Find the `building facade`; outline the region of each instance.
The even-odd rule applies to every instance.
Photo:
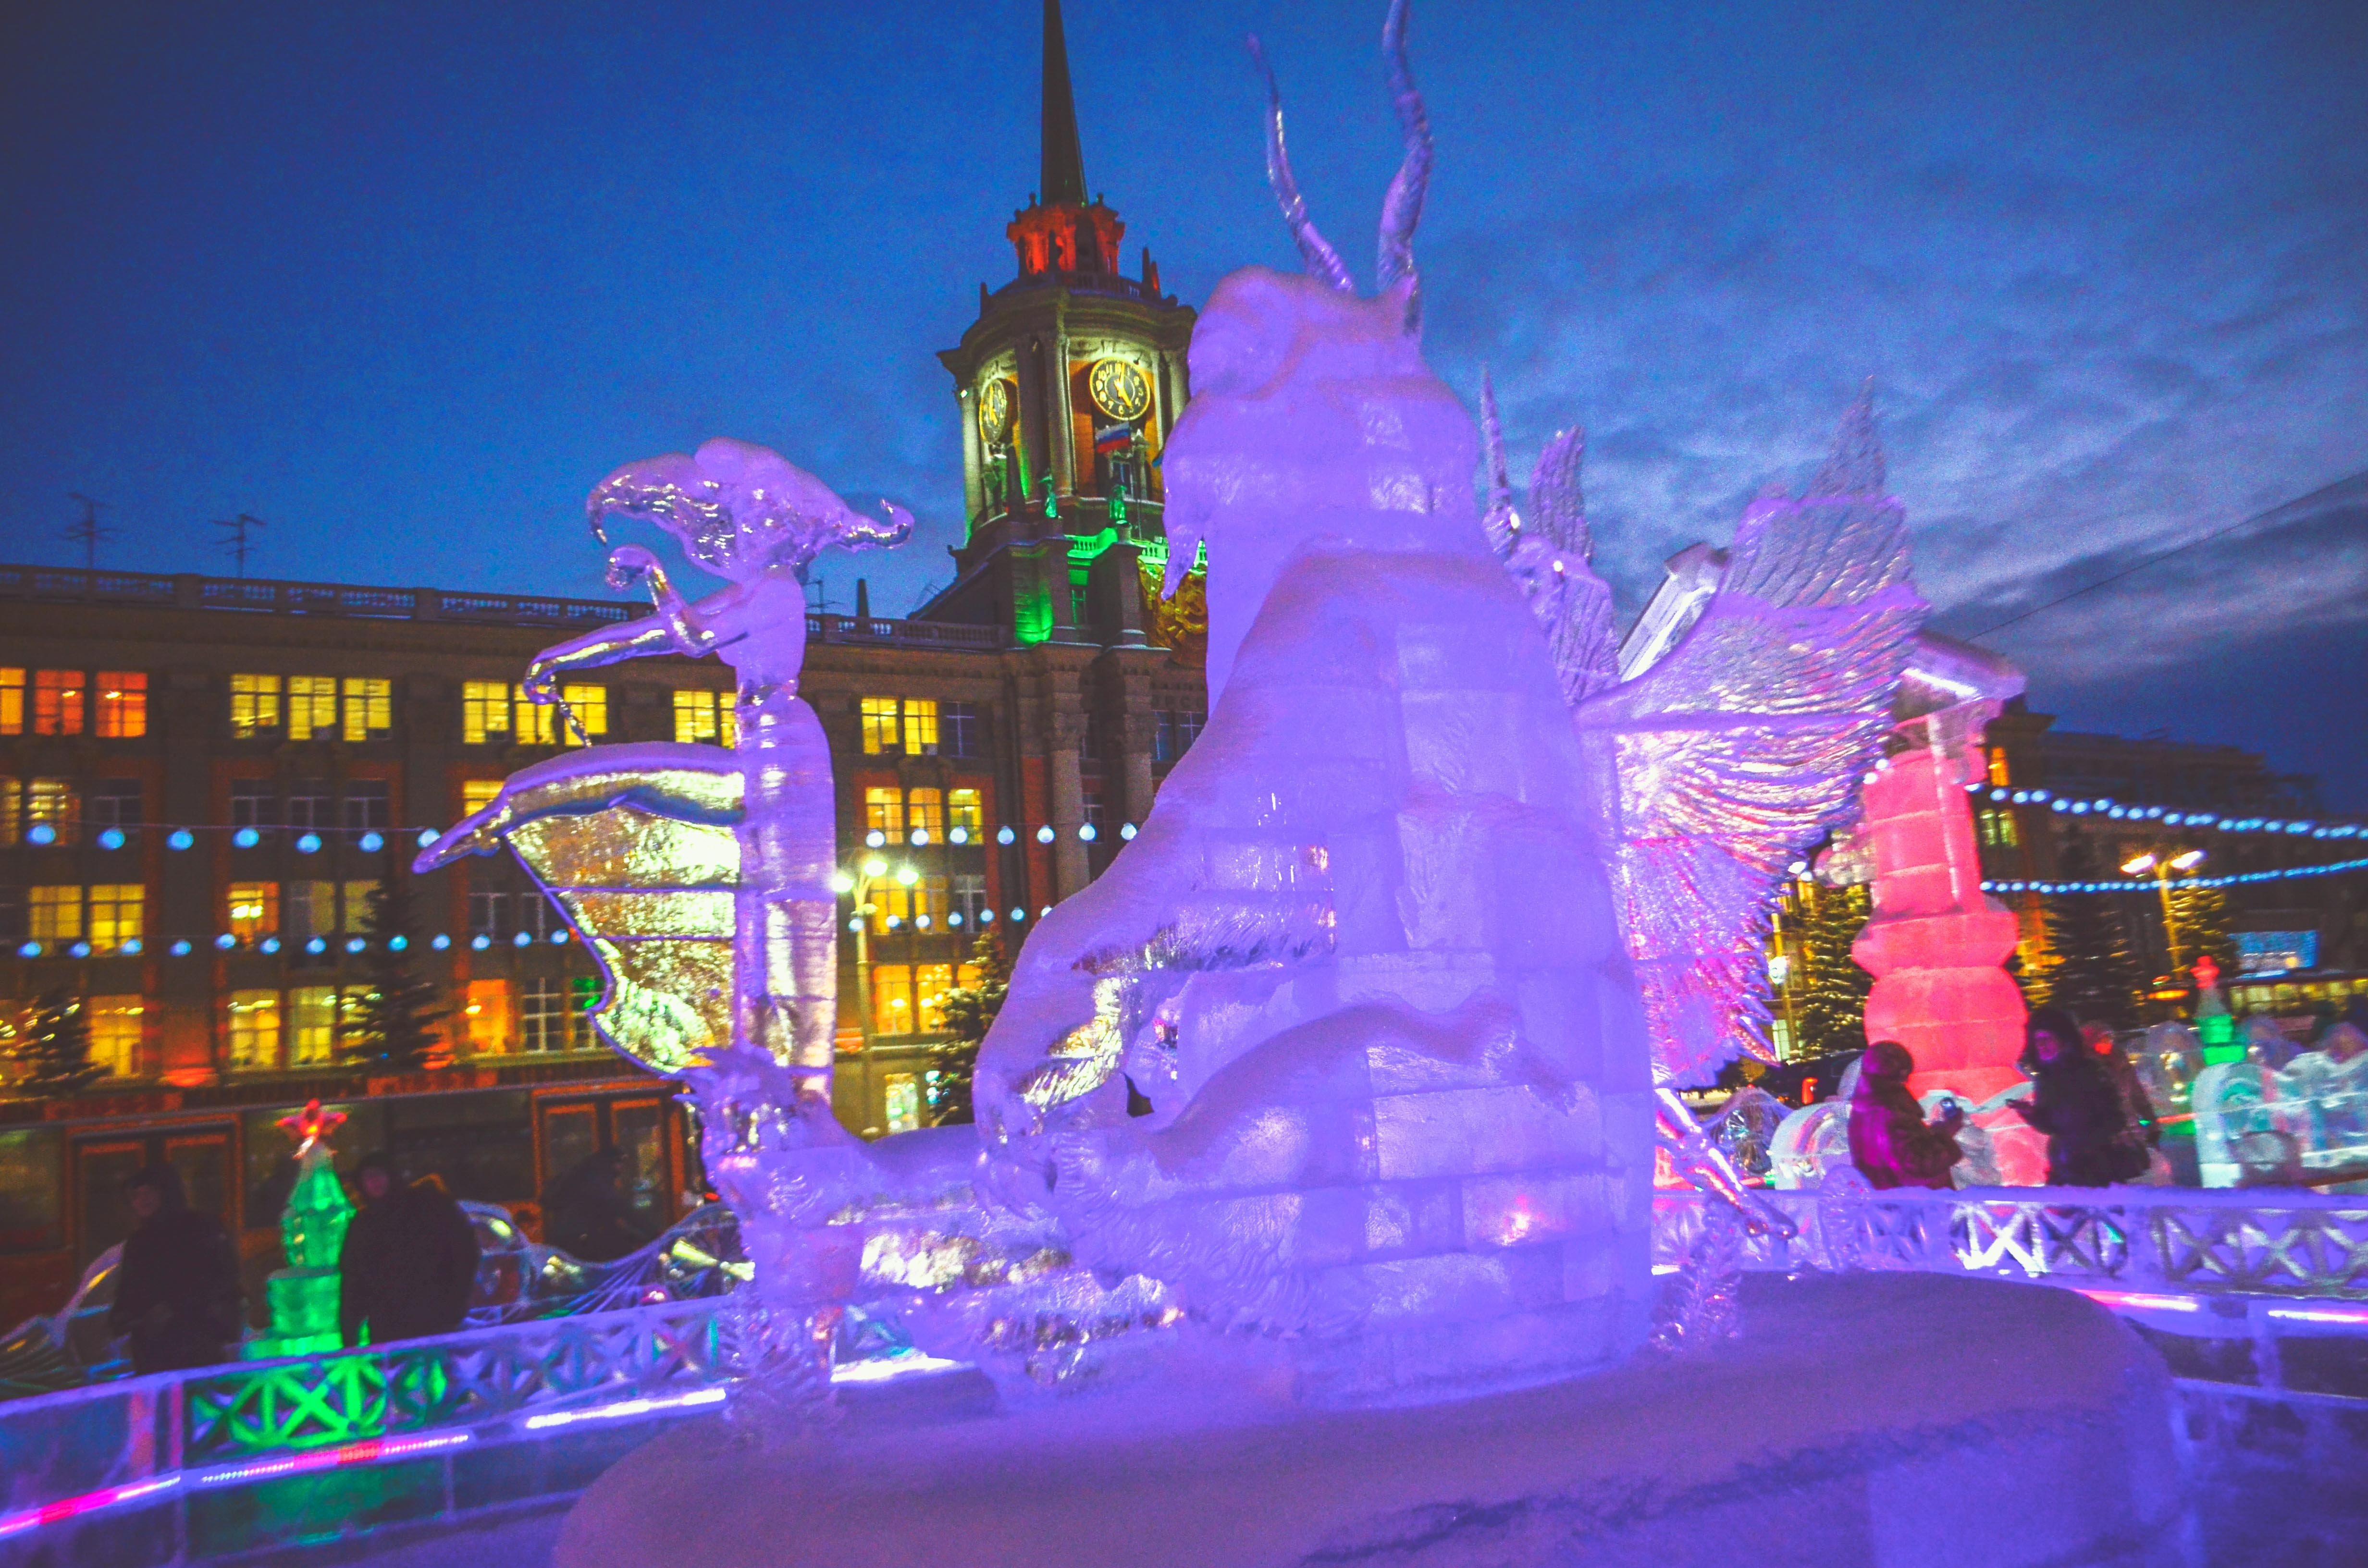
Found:
[[[420,837],[476,808],[513,772],[567,745],[657,740],[730,744],[734,712],[729,672],[714,661],[639,660],[564,691],[580,733],[517,684],[539,650],[643,607],[597,600],[0,566],[0,1027],[21,1031],[42,997],[80,998],[103,1078],[72,1097],[0,1096],[0,1324],[62,1301],[79,1267],[129,1231],[120,1181],[142,1164],[166,1158],[268,1267],[275,1243],[268,1181],[288,1150],[275,1120],[315,1096],[353,1115],[339,1143],[350,1154],[387,1146],[468,1198],[511,1204],[532,1228],[541,1191],[589,1153],[620,1149],[653,1230],[702,1187],[694,1137],[669,1089],[601,1047],[586,1018],[601,982],[551,904],[507,857],[409,876]],[[946,1033],[942,999],[966,979],[982,936],[1012,953],[1037,918],[1106,867],[1204,719],[1192,590],[1166,606],[1149,587],[1166,563],[1156,460],[1183,401],[1190,312],[1161,295],[1147,254],[1137,279],[1119,274],[1117,214],[1086,195],[1057,6],[1046,6],[1043,187],[1009,226],[1019,270],[944,358],[962,407],[965,533],[952,582],[910,619],[814,614],[802,687],[830,739],[843,882],[836,1102],[848,1127],[869,1137],[919,1124]],[[390,882],[409,892],[416,917],[404,954],[442,997],[441,1046],[423,1073],[377,1077],[352,1059],[358,1011],[391,937],[370,921],[371,893]]]

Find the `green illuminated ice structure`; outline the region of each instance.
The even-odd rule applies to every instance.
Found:
[[[323,1111],[318,1100],[279,1122],[298,1142],[299,1175],[281,1214],[281,1233],[287,1266],[270,1274],[267,1288],[271,1317],[270,1330],[246,1343],[243,1353],[247,1359],[266,1359],[317,1354],[341,1348],[339,1259],[346,1231],[355,1211],[335,1170],[327,1138],[346,1118],[338,1111]]]

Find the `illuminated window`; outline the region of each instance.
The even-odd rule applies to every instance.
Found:
[[[609,728],[608,692],[604,686],[573,685],[562,688],[562,698],[574,721],[573,726],[562,725],[564,742],[570,745],[586,744],[606,735]]]
[[[0,846],[9,846],[17,844],[20,836],[19,817],[24,793],[21,782],[13,777],[0,777]]]
[[[947,799],[949,830],[959,828],[964,830],[974,843],[983,835],[983,821],[981,793],[977,789],[959,788],[949,792]]]
[[[383,678],[348,677],[343,681],[344,710],[342,739],[358,743],[392,729],[391,681]]]
[[[2003,787],[2008,786],[2011,783],[2007,755],[2003,748],[1987,748],[1987,762],[1988,779],[1993,786]]]
[[[869,787],[865,792],[865,830],[883,833],[891,840],[900,839],[904,833],[904,809],[902,793],[894,788]]]
[[[498,796],[503,781],[498,779],[464,780],[461,786],[462,812],[464,815],[473,814],[490,805]]]
[[[674,718],[674,739],[680,744],[717,743],[720,735],[718,694],[708,690],[677,689],[672,693]]]
[[[941,712],[941,750],[946,755],[961,757],[982,756],[983,730],[975,705],[965,702],[951,702],[943,705]]]
[[[2005,847],[2018,846],[2020,843],[2018,826],[2013,813],[2008,810],[1984,809],[1978,814],[1979,839],[1983,845]]]
[[[143,1012],[143,999],[137,994],[93,996],[85,1006],[91,1062],[115,1076],[132,1076],[137,1073]]]
[[[230,678],[231,725],[233,737],[246,738],[279,728],[282,722],[281,679],[278,675],[256,674],[233,674]]]
[[[909,890],[891,880],[874,882],[870,893],[872,933],[877,934],[906,928],[910,924],[912,901]]]
[[[463,683],[463,744],[479,744],[497,736],[507,738],[511,729],[510,687],[503,683],[472,681]]]
[[[290,740],[310,741],[317,732],[334,731],[337,725],[336,682],[333,677],[299,676],[287,677],[287,733]]]
[[[497,1054],[508,1050],[509,1022],[509,985],[506,980],[472,980],[467,985],[462,1013],[469,1050],[475,1054]]]
[[[936,755],[939,749],[939,705],[932,699],[905,699],[903,705],[904,750],[909,755]]]
[[[922,1032],[940,1032],[947,1027],[943,1008],[945,994],[953,986],[953,970],[951,964],[924,964],[916,967],[915,978],[917,1027]]]
[[[367,928],[370,900],[381,885],[375,879],[348,881],[342,884],[342,930],[347,934],[359,934]]]
[[[922,1095],[919,1079],[916,1074],[890,1074],[882,1079],[883,1114],[887,1132],[893,1133],[915,1131],[921,1125]]]
[[[522,982],[518,1000],[519,1041],[521,1049],[530,1051],[562,1051],[567,1049],[567,1005],[565,993],[560,982],[547,977]]]
[[[337,990],[332,986],[300,987],[290,992],[288,1014],[290,1066],[328,1064],[334,1056],[337,1019]]]
[[[42,942],[76,940],[83,936],[83,909],[82,890],[79,885],[32,886],[28,891],[28,937]]]
[[[903,747],[898,699],[894,698],[864,697],[860,700],[862,751],[868,755],[896,752]]]
[[[227,905],[227,928],[241,943],[250,943],[279,928],[279,887],[273,882],[248,881],[229,884]]]
[[[79,798],[70,781],[52,778],[33,778],[25,790],[24,826],[28,832],[38,825],[47,825],[54,834],[53,844],[71,845],[78,842],[80,824]]]
[[[871,981],[874,1033],[901,1035],[914,1032],[913,966],[880,964],[872,967]]]
[[[909,829],[928,832],[931,842],[942,841],[945,826],[942,791],[933,788],[914,789],[907,796],[906,819]]]
[[[368,1006],[377,994],[369,985],[345,985],[336,989],[336,1035],[340,1040],[349,1040],[364,1028]]]
[[[523,745],[551,745],[556,744],[557,727],[555,705],[533,703],[523,685],[513,687],[513,722],[518,743]]]
[[[96,733],[102,738],[139,738],[147,733],[147,678],[143,672],[99,671],[97,677],[97,696]]]
[[[106,952],[118,950],[125,943],[143,937],[144,885],[138,883],[95,884],[89,888],[87,926],[88,936],[96,950]]]
[[[11,735],[23,733],[25,710],[26,671],[20,667],[0,668],[0,734]]]
[[[233,1070],[271,1070],[279,1067],[281,1038],[281,1008],[279,993],[272,990],[233,991],[228,1001],[228,1066]]]
[[[316,936],[328,937],[336,932],[335,897],[337,884],[327,881],[290,881],[284,885],[282,912],[285,936],[299,942]]]
[[[74,735],[84,733],[86,681],[80,671],[37,670],[34,676],[34,733],[45,735]]]

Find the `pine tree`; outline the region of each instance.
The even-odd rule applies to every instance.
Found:
[[[420,977],[410,964],[418,938],[409,885],[390,855],[385,869],[370,898],[365,926],[370,987],[342,1053],[350,1063],[387,1074],[421,1071],[438,1042],[437,1026],[449,1015],[437,1006],[438,998],[435,984]]]
[[[21,1073],[15,1086],[19,1093],[32,1096],[63,1097],[73,1096],[107,1073],[104,1066],[91,1062],[89,1037],[83,999],[61,985],[40,995],[10,1056]]]
[[[1868,891],[1861,886],[1832,887],[1815,882],[1806,889],[1795,928],[1801,942],[1801,976],[1794,1004],[1804,1055],[1820,1056],[1861,1051],[1866,1046],[1862,1017],[1873,977],[1853,960],[1850,949],[1872,913]]]
[[[2103,1024],[2118,1029],[2132,1027],[2138,1021],[2137,999],[2145,982],[2130,946],[2117,895],[2074,892],[2050,895],[2043,901],[2048,944],[2055,965],[2050,979],[2048,1001],[2086,1022]],[[2066,850],[2062,862],[2063,878],[2075,882],[2095,879],[2096,873],[2087,845],[2075,841]]]
[[[952,1040],[931,1049],[928,1077],[928,1099],[930,1125],[942,1127],[973,1120],[973,1083],[977,1052],[1008,993],[1009,971],[997,933],[983,928],[973,946],[971,961],[977,973],[973,984],[948,992],[940,1004]]]

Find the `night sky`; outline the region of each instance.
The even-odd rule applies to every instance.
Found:
[[[1947,631],[1972,635],[2215,529],[2220,537],[1997,633],[2064,726],[2241,744],[2321,777],[2330,804],[2368,808],[2368,6],[2287,4],[1512,4],[1426,0],[1413,29],[1440,164],[1422,240],[1431,362],[1467,397],[1493,365],[1520,472],[1554,427],[1584,423],[1599,562],[1633,612],[1676,548],[1725,538],[1750,494],[1806,478],[1860,381],[1875,377],[1894,483],[1915,524],[1918,577]],[[947,573],[961,503],[955,403],[936,359],[1014,263],[1001,229],[1036,180],[1037,0],[848,5],[120,5],[80,0],[12,6],[0,36],[3,558],[72,562],[70,490],[108,501],[102,565],[229,572],[206,523],[245,510],[268,519],[254,575],[601,594],[581,497],[615,465],[726,433],[776,446],[860,502],[893,495],[924,519],[901,558],[865,557],[877,610],[900,612]],[[1238,264],[1294,264],[1263,186],[1257,88],[1239,40],[1259,30],[1281,74],[1302,179],[1318,222],[1369,278],[1373,217],[1397,153],[1376,50],[1380,0],[1219,0],[1178,6],[1072,0],[1067,14],[1087,172],[1188,302]],[[857,566],[822,566],[834,607],[847,608]]]

